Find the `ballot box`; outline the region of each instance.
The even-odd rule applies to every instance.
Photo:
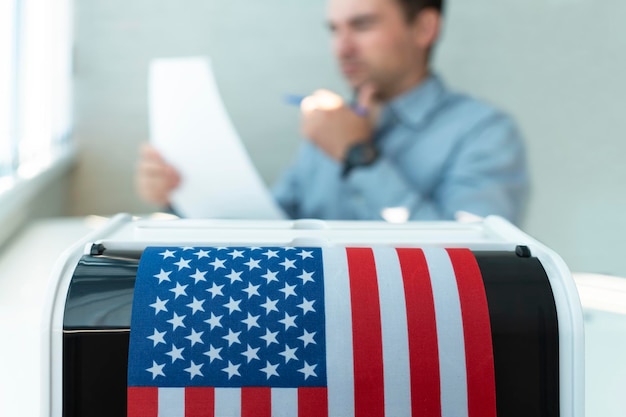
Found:
[[[50,415],[69,417],[112,416],[343,416],[584,416],[584,360],[582,308],[569,270],[558,255],[501,218],[491,217],[473,223],[415,222],[401,224],[307,220],[289,221],[147,220],[119,215],[84,241],[69,249],[57,264],[50,318],[50,356],[44,364],[50,371]]]

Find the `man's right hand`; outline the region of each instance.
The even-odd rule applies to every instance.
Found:
[[[151,144],[143,143],[140,148],[140,156],[136,167],[135,180],[135,185],[138,195],[144,200],[150,203],[165,206],[170,203],[170,194],[180,183],[181,179],[177,170],[166,162],[158,151]]]

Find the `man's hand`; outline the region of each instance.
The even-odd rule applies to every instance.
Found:
[[[136,189],[139,196],[147,202],[164,206],[169,204],[170,194],[180,183],[180,177],[175,168],[168,164],[154,147],[144,142],[140,149],[140,157],[136,167],[135,182]]]
[[[341,97],[329,90],[319,90],[304,99],[301,104],[302,114],[301,131],[303,136],[309,139],[332,158],[338,161],[343,161],[347,151],[353,144],[370,140],[373,130],[373,123],[370,111],[373,92],[368,88],[360,89],[359,100],[359,110],[366,114],[359,114],[345,103]]]

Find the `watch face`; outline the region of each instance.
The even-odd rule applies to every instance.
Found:
[[[358,143],[352,146],[349,151],[347,157],[347,162],[352,166],[359,166],[368,165],[372,163],[377,159],[378,153],[376,149],[372,143],[368,142],[361,142],[363,143]]]

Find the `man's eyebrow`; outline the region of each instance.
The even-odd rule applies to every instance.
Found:
[[[355,15],[347,20],[347,24],[352,27],[368,24],[374,23],[379,20],[380,16],[376,14],[372,13],[365,14]],[[328,29],[332,32],[339,26],[336,22],[333,22],[329,20],[327,24]]]

